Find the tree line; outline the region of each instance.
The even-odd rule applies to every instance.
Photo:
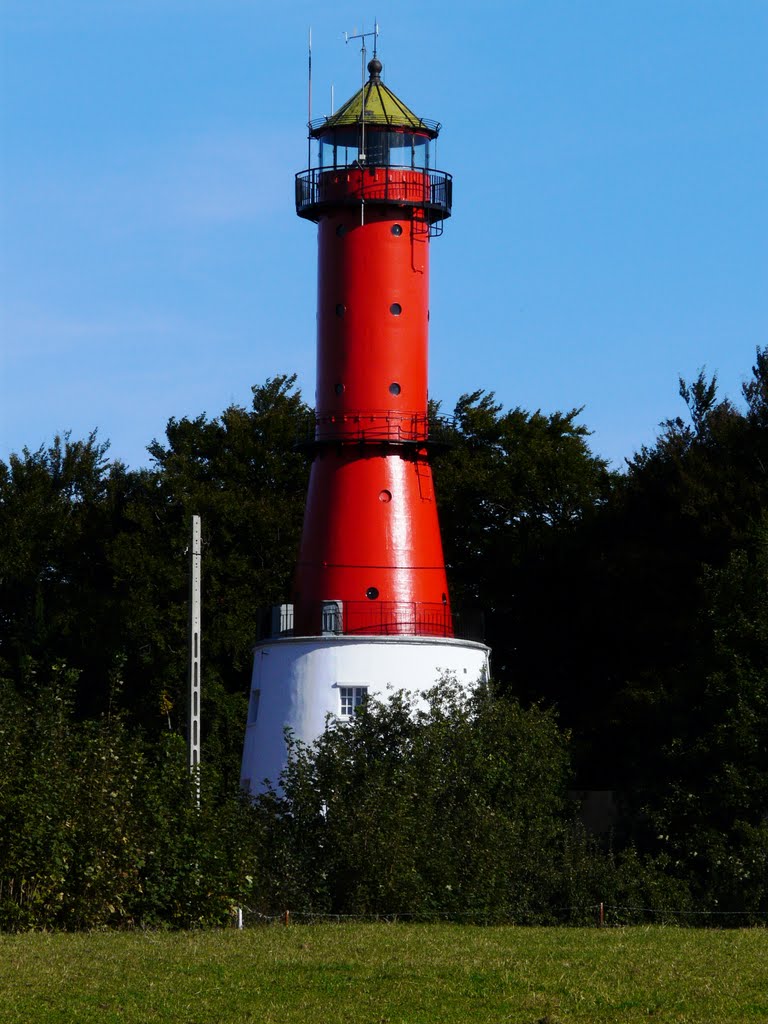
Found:
[[[311,412],[287,375],[253,388],[251,408],[232,406],[216,417],[170,419],[163,439],[149,444],[150,468],[133,470],[109,458],[109,445],[98,437],[64,437],[0,463],[0,663],[3,769],[0,784],[0,927],[221,921],[238,901],[266,913],[285,905],[329,912],[443,914],[548,919],[562,906],[585,906],[603,899],[681,912],[693,908],[755,916],[768,913],[768,736],[767,665],[768,350],[759,350],[739,406],[718,394],[717,381],[703,372],[679,389],[687,413],[661,423],[658,436],[616,472],[591,451],[580,408],[550,414],[503,408],[490,392],[474,391],[458,401],[446,431],[451,442],[433,462],[453,605],[484,611],[494,679],[490,691],[468,696],[444,679],[426,713],[403,698],[366,708],[350,725],[332,725],[313,749],[296,749],[281,790],[249,803],[237,790],[257,610],[287,599],[301,526],[309,463],[297,441]],[[204,517],[204,658],[202,807],[196,810],[184,762],[188,523],[193,512]],[[613,790],[619,813],[610,836],[586,836],[567,792],[587,789]]]

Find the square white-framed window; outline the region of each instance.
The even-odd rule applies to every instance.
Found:
[[[341,718],[349,719],[355,714],[355,709],[366,701],[368,693],[368,686],[342,686],[339,687],[339,713]]]

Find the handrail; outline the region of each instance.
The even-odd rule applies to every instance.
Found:
[[[327,442],[354,441],[364,443],[388,442],[398,444],[438,442],[444,444],[452,438],[455,425],[455,418],[386,409],[382,410],[341,410],[337,412],[317,412],[307,416],[297,440],[300,445]]]
[[[335,169],[312,168],[296,173],[296,209],[299,216],[314,220],[314,214],[323,207],[365,202],[403,205],[421,208],[430,222],[450,217],[452,202],[452,176],[446,172],[428,168],[414,168],[391,166],[361,165]]]
[[[449,604],[437,602],[403,601],[367,601],[313,602],[296,607],[290,603],[259,611],[257,641],[262,642],[267,639],[330,635],[361,636],[367,635],[386,636],[428,636],[471,640],[482,642],[484,638],[484,616],[478,609],[452,613]],[[295,626],[300,622],[300,632]]]

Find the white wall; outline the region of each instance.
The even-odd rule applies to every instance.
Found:
[[[384,699],[392,688],[423,692],[434,686],[444,673],[453,673],[459,682],[474,684],[489,677],[489,648],[478,642],[433,637],[373,636],[361,637],[339,635],[326,637],[274,639],[255,648],[250,700],[241,772],[241,785],[253,792],[260,791],[266,778],[275,783],[288,758],[284,734],[286,726],[303,742],[310,743],[323,732],[328,714],[338,715],[340,708],[340,688],[346,686],[367,686],[369,695]]]

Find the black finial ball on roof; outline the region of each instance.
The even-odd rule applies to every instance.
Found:
[[[379,79],[383,66],[381,61],[376,56],[370,60],[367,66],[371,79],[375,80]]]

